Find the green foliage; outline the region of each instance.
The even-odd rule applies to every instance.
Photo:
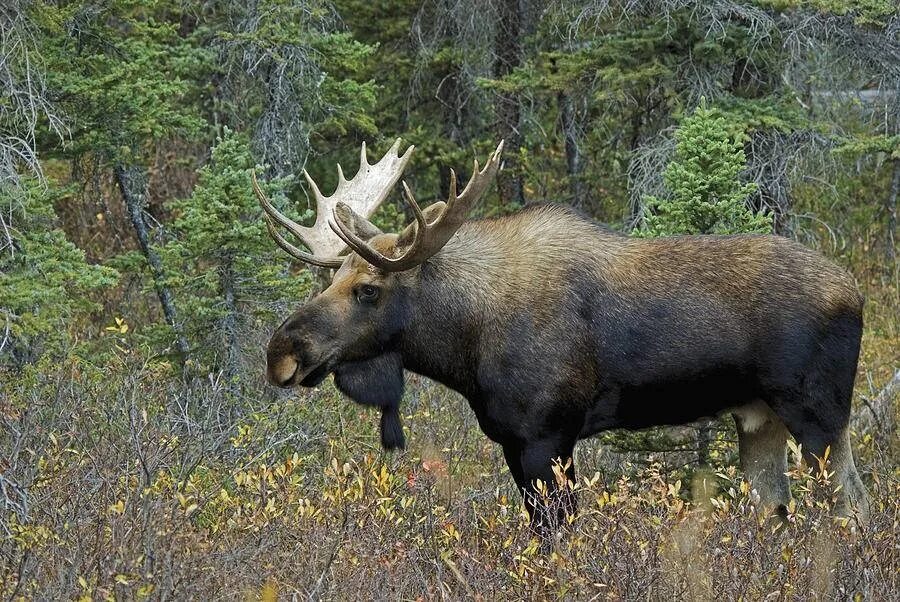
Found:
[[[219,261],[226,257],[234,257],[240,254],[252,255],[256,252],[262,252],[265,232],[260,209],[251,186],[251,176],[254,167],[248,141],[245,136],[226,129],[222,138],[218,138],[212,152],[210,162],[200,170],[198,181],[193,193],[188,199],[172,201],[169,205],[174,217],[172,226],[176,232],[185,235],[176,245],[188,252],[193,259]],[[275,185],[286,183],[278,180]]]
[[[194,80],[205,79],[212,62],[212,54],[179,32],[179,22],[183,14],[179,2],[164,0],[146,2],[135,0],[116,0],[98,5],[90,0],[81,0],[59,6],[38,4],[35,10],[46,40],[43,50],[48,66],[48,83],[71,119],[71,139],[64,152],[69,155],[94,154],[109,162],[135,162],[146,149],[146,144],[175,137],[196,134],[205,124],[194,101],[196,93]]]
[[[842,139],[834,151],[838,156],[861,157],[876,154],[882,154],[892,159],[900,159],[900,135],[896,135],[890,136],[882,134],[865,134]]]
[[[182,315],[190,316],[185,332],[193,343],[198,361],[214,362],[226,341],[220,325],[227,319],[258,324],[260,318],[272,318],[272,303],[281,300],[299,300],[309,294],[313,280],[306,269],[293,276],[287,270],[287,257],[269,238],[258,202],[252,189],[251,176],[255,168],[248,137],[227,130],[214,147],[209,164],[201,168],[198,182],[190,197],[168,203],[173,216],[171,224],[173,239],[160,250],[167,270],[167,284],[178,293],[177,302]],[[263,190],[277,202],[284,199],[281,191],[290,183],[290,177],[260,183]],[[226,300],[226,288],[233,297],[233,301]]]
[[[886,25],[890,17],[897,14],[898,8],[895,0],[755,0],[755,4],[782,11],[810,8],[826,13],[839,16],[849,15],[853,17],[855,23],[859,25],[872,25],[882,27]]]
[[[0,204],[13,206],[16,226],[12,236],[13,250],[0,256],[0,319],[6,323],[0,329],[8,327],[12,343],[4,351],[16,364],[35,360],[44,352],[58,347],[88,321],[89,314],[100,307],[94,294],[116,284],[119,275],[110,268],[87,263],[83,252],[71,243],[57,224],[53,203],[63,197],[66,191],[46,188],[34,180],[23,180],[23,189],[4,188],[0,194]],[[6,339],[0,330],[0,340]]]
[[[321,89],[327,117],[314,129],[325,134],[343,136],[353,132],[369,135],[377,135],[378,129],[375,120],[374,109],[377,93],[377,89],[373,81],[359,81],[356,75],[371,59],[374,48],[355,40],[349,33],[332,33],[316,39],[313,47],[323,59],[322,67],[329,76],[323,80]]]
[[[250,132],[256,157],[269,165],[272,172],[281,176],[293,173],[306,165],[313,137],[321,144],[324,140],[359,135],[373,136],[377,130],[374,117],[377,87],[371,79],[369,62],[375,49],[343,30],[331,4],[320,0],[266,0],[251,3],[229,0],[227,12],[204,15],[204,24],[210,35],[209,44],[218,52],[215,77],[219,84],[214,93],[218,120],[236,129]]]
[[[770,232],[772,228],[771,216],[754,212],[747,206],[747,198],[758,189],[754,183],[740,183],[740,175],[745,166],[745,158],[742,146],[743,137],[731,135],[728,120],[720,113],[701,104],[692,115],[684,120],[675,135],[676,143],[675,155],[663,174],[670,196],[663,199],[648,197],[642,225],[634,234],[645,237],[667,236],[679,234],[729,234],[745,232]]]
[[[749,135],[755,132],[786,134],[797,131],[822,129],[822,125],[811,119],[809,115],[797,101],[795,97],[773,94],[755,98],[744,98],[729,94],[722,97],[711,110],[725,121],[721,124],[732,138],[743,143]]]

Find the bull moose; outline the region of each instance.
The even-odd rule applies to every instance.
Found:
[[[839,490],[838,513],[866,515],[869,499],[855,467],[847,428],[862,330],[862,299],[850,275],[818,254],[786,238],[770,235],[684,236],[653,239],[634,238],[610,231],[560,204],[538,204],[498,218],[470,220],[468,216],[499,170],[502,142],[481,170],[477,161],[467,186],[458,194],[455,173],[451,171],[448,200],[421,209],[404,182],[404,196],[416,220],[400,233],[385,233],[367,220],[390,193],[411,157],[412,146],[401,157],[399,139],[379,162],[369,165],[363,143],[359,171],[349,182],[338,165],[339,184],[332,196],[325,196],[306,172],[318,214],[313,227],[303,227],[279,213],[252,178],[272,238],[299,261],[336,270],[330,286],[287,318],[273,334],[267,348],[267,376],[274,385],[314,387],[332,373],[338,389],[356,402],[381,408],[381,440],[385,449],[405,446],[398,410],[407,369],[454,388],[468,400],[484,433],[499,445],[534,523],[558,519],[571,500],[550,511],[533,493],[538,478],[562,498],[552,467],[553,459],[570,459],[577,441],[611,428],[635,429],[678,424],[730,412],[736,419],[741,465],[764,505],[782,512],[790,498],[786,454],[787,437],[794,436],[810,460],[828,449]],[[309,249],[296,248],[276,230],[278,223]],[[574,463],[567,462],[566,477],[574,480]]]

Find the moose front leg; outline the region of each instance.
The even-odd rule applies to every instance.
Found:
[[[508,443],[503,446],[504,456],[512,476],[516,484],[519,493],[522,494],[523,490],[527,483],[522,469],[521,458],[522,448],[519,444]]]
[[[574,514],[576,507],[576,501],[574,493],[568,484],[559,482],[557,475],[553,469],[554,463],[558,460],[564,469],[563,474],[567,482],[574,483],[575,475],[573,456],[575,440],[561,439],[544,439],[526,443],[520,447],[519,459],[521,470],[521,482],[517,478],[517,484],[523,492],[525,502],[531,521],[532,529],[544,537],[552,530],[566,523],[566,514]],[[542,492],[537,486],[539,480],[545,488]]]

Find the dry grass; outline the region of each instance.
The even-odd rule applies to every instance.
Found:
[[[869,525],[842,524],[829,517],[831,482],[796,468],[791,474],[797,501],[787,525],[761,516],[752,503],[753,494],[733,467],[695,477],[695,486],[665,476],[656,464],[635,467],[630,474],[582,477],[577,485],[581,512],[562,528],[549,556],[529,534],[522,507],[498,451],[480,433],[463,401],[435,385],[412,378],[406,416],[412,448],[390,456],[377,449],[376,416],[343,400],[329,385],[320,391],[271,400],[261,391],[236,399],[216,380],[185,385],[175,382],[165,367],[140,364],[131,352],[119,351],[116,359],[96,368],[72,356],[65,365],[43,367],[7,386],[3,406],[4,536],[0,545],[3,598],[181,599],[298,597],[348,599],[568,598],[887,599],[900,588],[900,483],[894,462],[869,439],[864,450],[876,509]]]
[[[259,382],[262,366],[253,364],[239,388],[214,376],[183,383],[164,361],[151,361],[125,334],[109,333],[110,340],[85,352],[76,346],[61,363],[47,359],[23,373],[0,373],[0,596],[7,599],[468,599],[896,599],[900,588],[900,448],[896,431],[871,422],[854,436],[858,464],[874,498],[873,519],[866,525],[833,521],[829,512],[833,486],[826,474],[813,475],[794,465],[791,476],[796,503],[786,524],[760,514],[727,448],[714,455],[723,464],[707,474],[683,470],[684,452],[646,456],[616,454],[598,440],[583,441],[577,449],[579,514],[561,528],[550,555],[529,534],[523,508],[498,448],[484,437],[464,400],[412,374],[403,408],[410,449],[387,455],[378,448],[377,414],[346,401],[329,385],[280,397]],[[854,413],[864,413],[900,364],[897,274],[887,276],[875,264],[856,268],[868,302]],[[893,396],[886,412],[896,426],[900,399]]]

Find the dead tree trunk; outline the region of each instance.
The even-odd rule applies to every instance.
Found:
[[[518,157],[522,142],[521,127],[522,114],[519,96],[516,92],[497,92],[495,107],[497,135],[505,141],[504,161],[505,167],[497,176],[498,188],[502,204],[524,204],[523,182]],[[500,79],[510,74],[513,70],[521,65],[523,58],[523,8],[521,0],[501,0],[498,6],[498,23],[495,44],[494,77]]]
[[[444,138],[451,142],[454,147],[463,148],[467,146],[469,141],[467,126],[469,119],[467,107],[467,91],[463,80],[464,74],[458,64],[452,64],[438,86],[436,97],[441,106]],[[441,198],[447,198],[450,192],[450,167],[443,163],[440,168]],[[458,34],[456,20],[452,20],[448,27],[451,27],[450,36],[454,37]],[[464,182],[468,180],[469,175],[466,169],[457,172],[458,179]]]
[[[114,175],[123,197],[128,215],[134,229],[142,252],[150,267],[151,277],[167,323],[175,332],[175,346],[183,367],[189,351],[188,345],[180,325],[171,291],[164,283],[164,273],[160,257],[150,244],[148,228],[143,213],[145,200],[146,178],[141,168],[117,163],[114,168]]]
[[[887,269],[892,271],[895,264],[896,256],[897,201],[900,194],[900,159],[893,159],[892,181],[889,194],[885,204],[888,217],[886,236],[886,251]]]
[[[226,257],[220,269],[220,285],[225,306],[225,313],[222,323],[222,330],[225,341],[225,353],[223,369],[228,389],[230,390],[234,387],[235,379],[238,374],[238,363],[240,355],[239,340],[237,330],[238,315],[235,294],[235,276],[233,270],[233,262],[231,257]]]
[[[572,199],[571,203],[574,207],[581,208],[584,202],[583,193],[583,185],[581,179],[581,155],[577,137],[576,111],[571,95],[561,92],[558,95],[558,106],[563,134],[564,135],[567,172]]]

